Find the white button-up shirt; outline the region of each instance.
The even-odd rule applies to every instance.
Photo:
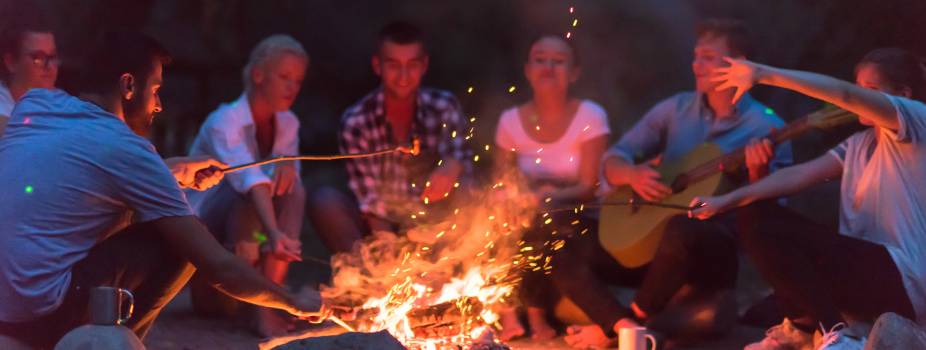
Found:
[[[4,131],[5,127],[9,120],[16,102],[14,100],[11,95],[9,90],[5,84],[0,80],[0,136],[3,136]]]
[[[0,117],[4,117],[8,118],[12,115],[12,111],[16,103],[12,97],[10,92],[7,86],[0,80]]]
[[[235,166],[261,160],[256,137],[256,129],[246,94],[242,94],[235,102],[223,104],[209,115],[200,130],[189,152],[190,156],[209,155],[231,166]],[[289,156],[298,154],[299,137],[298,139],[299,121],[295,114],[289,111],[275,113],[276,127],[271,156]],[[237,193],[246,193],[255,185],[272,183],[274,164],[268,164],[261,167],[249,168],[226,174],[225,179]],[[197,213],[203,202],[217,190],[218,185],[204,192],[187,191],[188,199]],[[296,165],[299,170],[298,161]]]

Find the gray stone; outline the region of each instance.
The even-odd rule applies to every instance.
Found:
[[[124,326],[85,325],[74,329],[65,335],[55,346],[54,350],[144,350],[145,347],[133,332]]]
[[[868,340],[865,346],[865,350],[922,349],[926,349],[926,331],[914,322],[894,313],[885,313],[878,318],[869,334]]]
[[[350,332],[335,336],[328,336],[308,338],[297,340],[274,348],[274,350],[406,350],[406,348],[391,335],[385,331],[374,333],[368,333]]]

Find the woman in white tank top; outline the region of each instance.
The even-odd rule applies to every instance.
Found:
[[[524,71],[533,91],[533,98],[525,104],[508,109],[501,115],[496,134],[496,170],[503,173],[517,171],[529,180],[542,205],[557,206],[594,200],[600,160],[604,152],[609,134],[606,112],[597,104],[588,100],[580,100],[569,95],[569,86],[578,79],[580,71],[575,49],[570,42],[559,36],[541,36],[532,42]],[[525,273],[520,291],[522,302],[526,304],[529,324],[533,338],[539,340],[556,337],[556,332],[546,321],[546,309],[556,301],[557,296],[546,293],[555,290],[542,273]],[[502,312],[501,322],[503,328],[500,338],[506,340],[523,335],[526,330],[518,320],[515,309]],[[548,232],[529,232],[525,236],[550,234]],[[545,241],[541,236],[539,242]]]

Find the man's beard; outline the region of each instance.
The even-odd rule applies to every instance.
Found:
[[[153,119],[153,114],[144,110],[145,103],[139,99],[134,99],[127,101],[123,101],[123,108],[126,124],[138,135],[142,137],[147,137],[149,133]]]

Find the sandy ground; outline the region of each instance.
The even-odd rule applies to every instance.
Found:
[[[193,313],[189,293],[185,291],[180,295],[167,307],[158,320],[145,342],[148,349],[182,350],[207,349],[252,350],[257,348],[257,344],[262,340],[254,334],[235,325],[232,321],[221,319],[214,319],[199,317]],[[694,347],[684,347],[676,349],[704,350],[711,349],[740,349],[751,340],[761,338],[763,330],[742,326],[736,328],[734,332],[721,339]],[[567,349],[566,344],[560,338],[547,342],[533,342],[526,340],[520,340],[509,343],[512,349],[523,350],[556,349]]]

